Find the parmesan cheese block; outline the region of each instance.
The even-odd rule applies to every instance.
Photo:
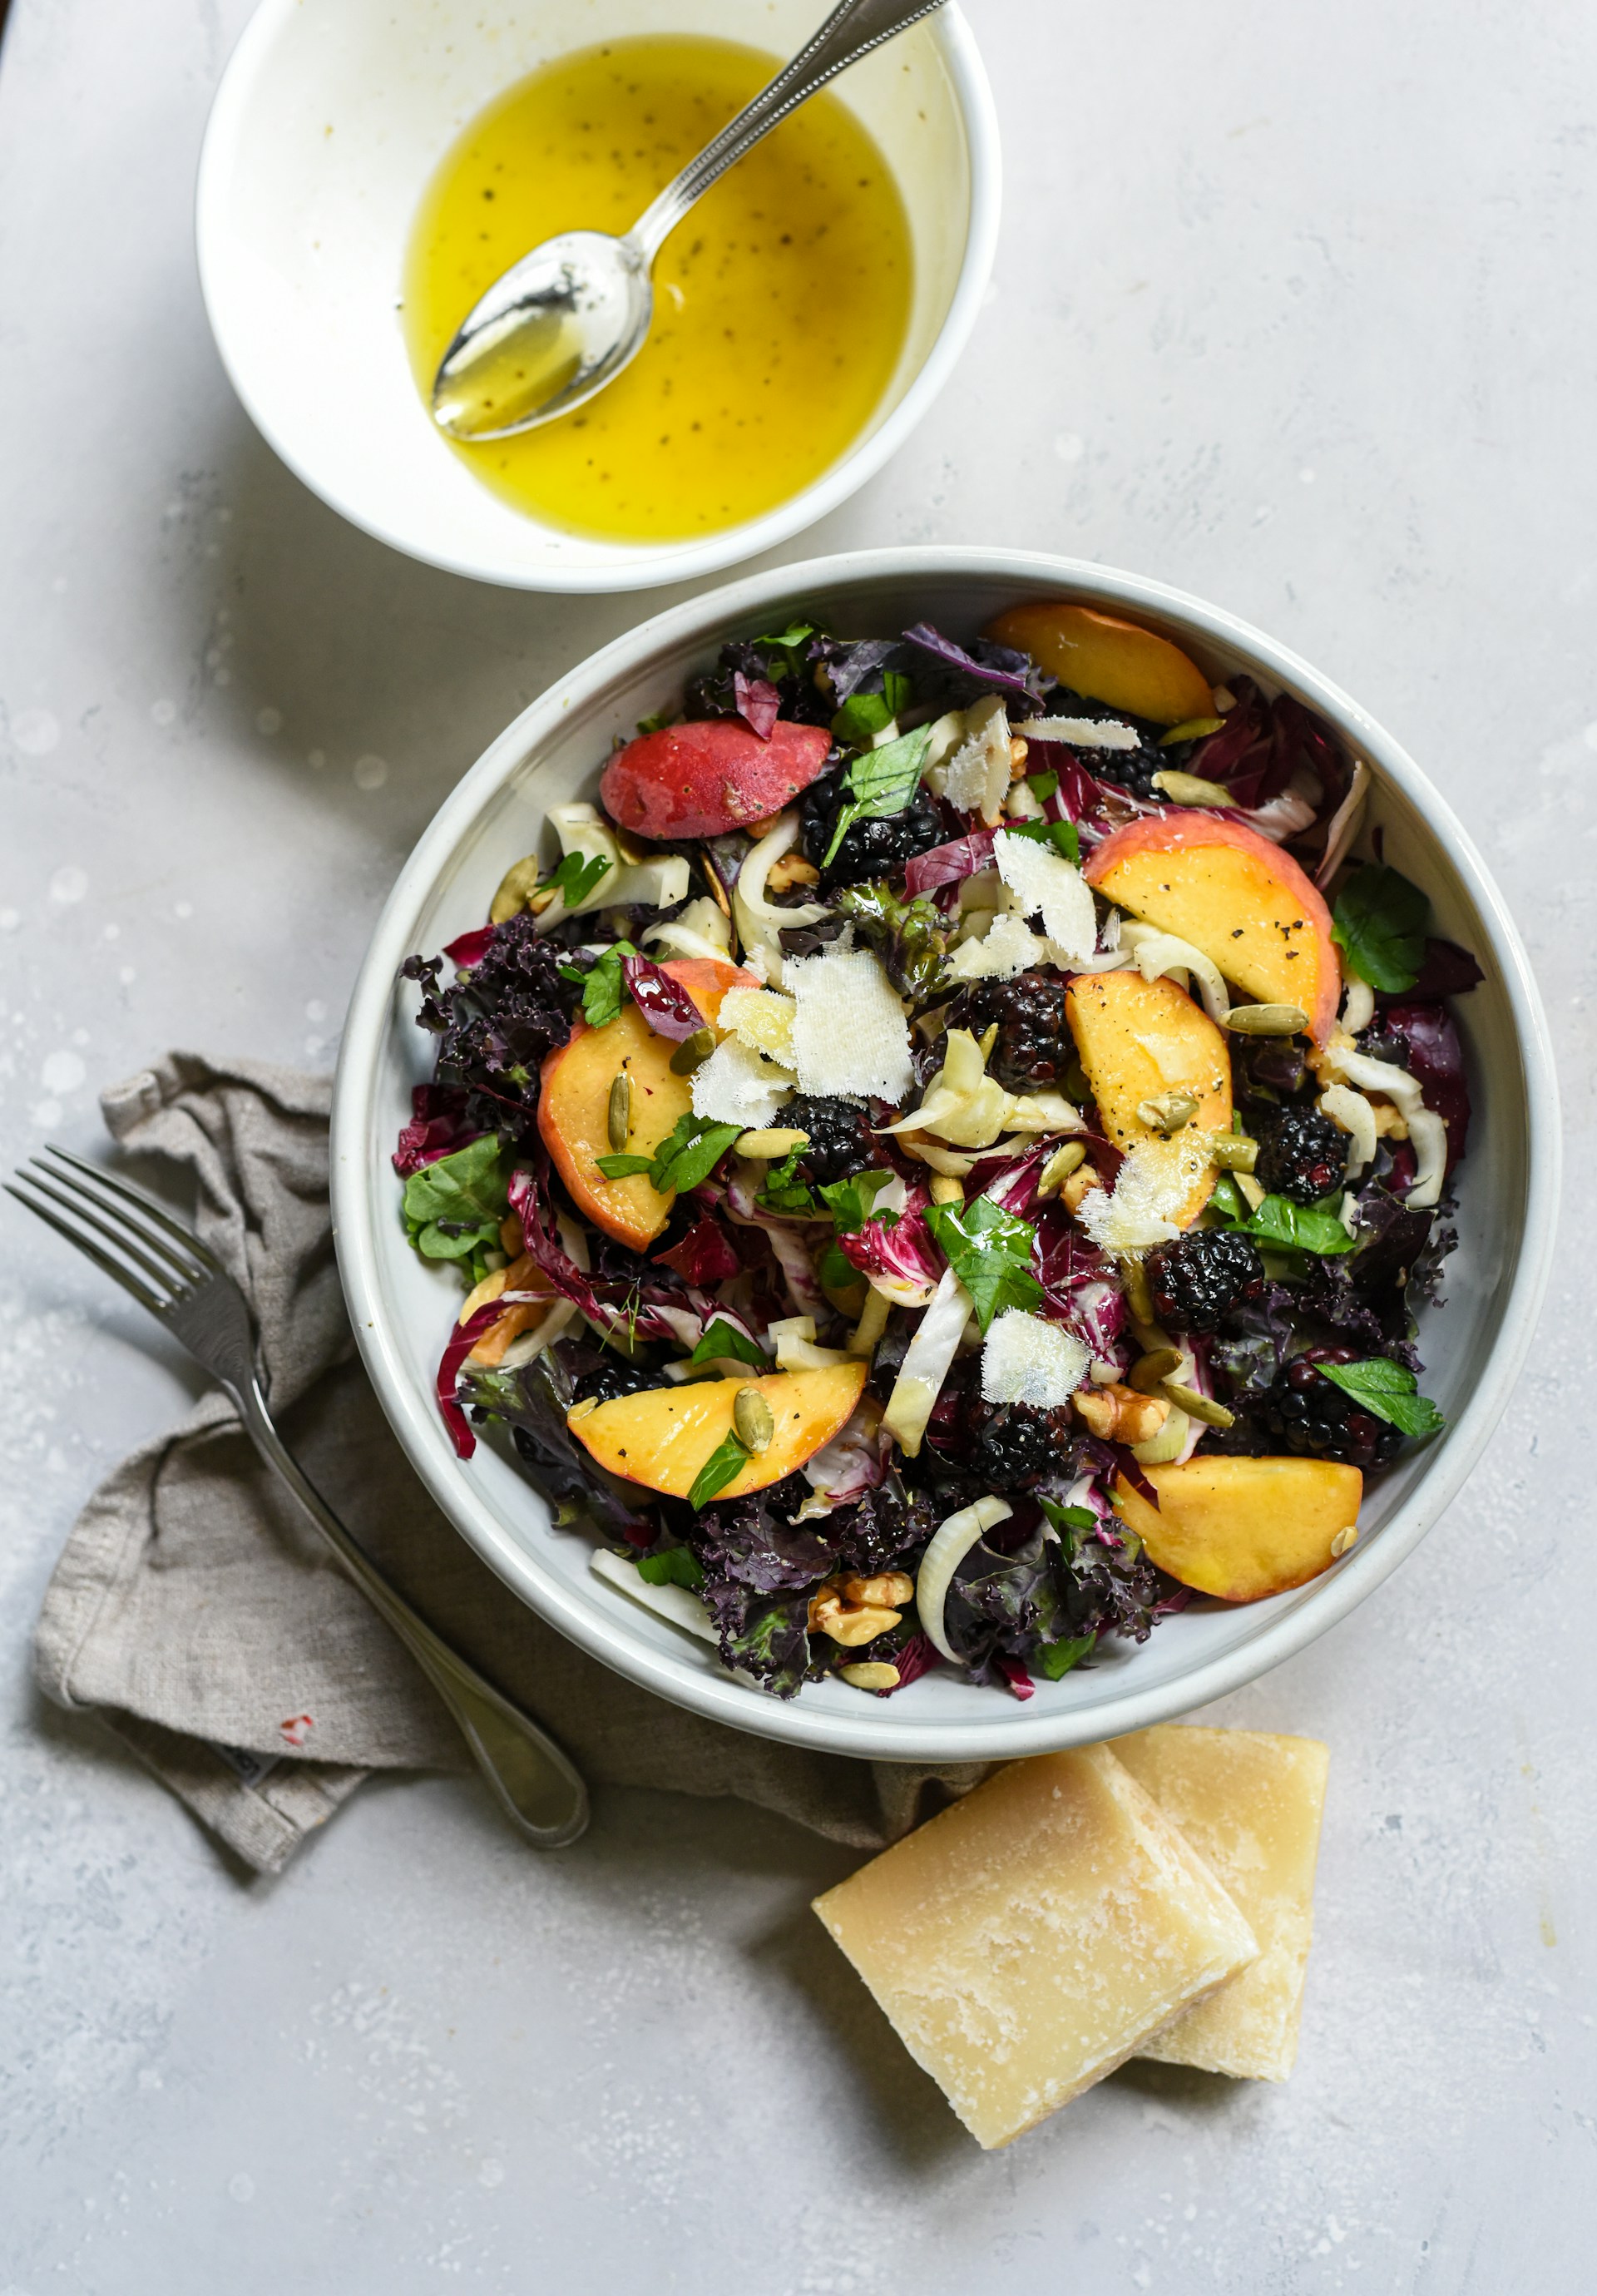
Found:
[[[1253,1960],[1257,1948],[1246,1920],[1157,1805],[1104,1746],[1016,1762],[814,1902],[818,1915],[862,1976],[913,2056],[935,2079],[977,2142],[987,2149],[1005,2145],[1140,2050],[1166,2025]]]
[[[1115,1742],[1113,1751],[1209,1866],[1248,1919],[1259,1942],[1259,1957],[1222,1989],[1186,2013],[1140,2049],[1141,2055],[1241,2078],[1284,2080],[1295,2060],[1306,1964],[1311,1938],[1313,1887],[1328,1764],[1327,1748],[1313,1739],[1167,1725]]]

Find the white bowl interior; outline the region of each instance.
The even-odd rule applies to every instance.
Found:
[[[1500,1411],[1528,1340],[1550,1250],[1557,1123],[1543,1023],[1516,935],[1461,830],[1404,753],[1349,701],[1258,633],[1161,586],[1070,562],[947,550],[872,554],[767,574],[675,610],[618,643],[522,715],[459,786],[416,850],[380,924],[349,1016],[335,1117],[335,1195],[341,1263],[366,1363],[414,1463],[465,1536],[530,1603],[600,1657],[686,1704],[755,1732],[889,1758],[991,1758],[1099,1739],[1182,1711],[1261,1672],[1342,1616],[1408,1553],[1462,1480]],[[1326,1575],[1298,1591],[1244,1608],[1199,1605],[1160,1624],[1146,1644],[1107,1644],[1100,1662],[1018,1702],[937,1672],[883,1702],[828,1681],[782,1704],[724,1673],[709,1652],[591,1576],[589,1536],[558,1531],[519,1471],[485,1441],[465,1468],[455,1462],[430,1395],[435,1365],[458,1286],[405,1245],[389,1154],[414,1085],[430,1074],[430,1041],[411,1024],[416,996],[394,976],[410,949],[430,953],[480,920],[508,863],[536,847],[548,805],[593,790],[613,737],[678,695],[685,675],[709,661],[720,639],[801,609],[852,635],[894,631],[920,618],[966,637],[1004,604],[1060,593],[1129,608],[1189,648],[1214,676],[1250,670],[1273,692],[1285,686],[1327,718],[1370,762],[1377,778],[1366,828],[1384,831],[1386,857],[1431,894],[1437,931],[1475,951],[1486,979],[1455,1005],[1473,1080],[1474,1112],[1445,1309],[1423,1314],[1426,1384],[1450,1425],[1369,1488],[1358,1546]]]
[[[420,557],[492,580],[536,587],[611,589],[679,578],[745,558],[818,516],[874,471],[919,414],[962,341],[988,263],[997,167],[986,88],[968,32],[949,8],[864,59],[833,83],[836,94],[875,135],[903,193],[914,245],[915,283],[908,336],[896,373],[867,432],[833,470],[777,511],[701,542],[645,544],[579,538],[537,523],[483,488],[436,431],[411,376],[397,306],[407,238],[426,183],[454,139],[493,97],[553,57],[610,38],[667,31],[717,35],[782,57],[801,46],[819,20],[816,0],[676,0],[664,16],[656,0],[517,0],[515,6],[467,4],[467,0],[264,0],[229,65],[208,133],[199,193],[199,255],[207,306],[232,380],[263,433],[313,489],[359,525]],[[980,231],[972,232],[973,150],[989,191]]]

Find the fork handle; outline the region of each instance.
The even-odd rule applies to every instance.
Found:
[[[248,1432],[262,1456],[292,1493],[362,1591],[410,1652],[448,1707],[481,1771],[511,1823],[531,1846],[553,1849],[575,1842],[587,1828],[590,1804],[583,1779],[554,1741],[482,1677],[405,1603],[311,1484],[278,1435],[258,1387],[252,1382],[249,1391],[235,1393]]]

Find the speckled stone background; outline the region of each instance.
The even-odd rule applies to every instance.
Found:
[[[1597,15],[1531,0],[1351,0],[1339,10],[1146,0],[1094,12],[1045,0],[970,0],[1006,138],[1007,215],[992,298],[948,392],[899,460],[791,554],[895,539],[988,540],[1066,550],[1167,577],[1274,630],[1366,701],[1437,777],[1494,862],[1539,965],[1563,1065],[1574,1175],[1565,1245],[1537,1357],[1472,1485],[1404,1573],[1317,1646],[1217,1710],[1217,1718],[1323,1734],[1334,1751],[1316,1943],[1298,2073],[1281,2091],[1134,2068],[1005,2155],[982,2157],[899,2048],[806,1908],[849,1859],[747,1809],[614,1795],[578,1849],[543,1861],[513,1845],[474,1786],[402,1780],[367,1789],[275,1885],[242,1880],[141,1772],[36,1700],[26,1654],[34,1606],[74,1510],[118,1455],[179,1410],[189,1375],[100,1282],[8,1206],[0,1210],[0,1578],[7,1686],[0,1841],[0,2292],[388,2296],[435,2286],[946,2296],[987,2287],[1555,2296],[1593,2286],[1597,2177],[1592,1979],[1593,1633],[1591,1247],[1597,512],[1590,250],[1597,215]],[[171,1041],[328,1065],[368,924],[411,840],[482,744],[555,673],[651,610],[649,598],[567,603],[477,588],[389,554],[308,497],[255,436],[218,370],[194,286],[189,203],[201,129],[243,0],[16,0],[0,67],[0,1102],[7,1164],[49,1136],[96,1144],[95,1089]]]

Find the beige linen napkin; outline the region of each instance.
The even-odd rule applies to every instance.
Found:
[[[470,1769],[455,1726],[424,1679],[259,1462],[225,1397],[212,1390],[176,1429],[130,1456],[94,1496],[75,1525],[45,1595],[35,1644],[41,1685],[61,1706],[94,1710],[225,1843],[260,1872],[276,1871],[373,1768]],[[102,1097],[107,1127],[124,1150],[187,1169],[198,1230],[255,1302],[275,1418],[307,1473],[420,1612],[561,1741],[588,1780],[747,1799],[862,1849],[880,1847],[981,1776],[983,1766],[910,1767],[803,1752],[701,1720],[665,1703],[588,1658],[512,1598],[433,1505],[394,1440],[355,1355],[334,1263],[327,1196],[329,1081],[246,1062],[224,1064],[175,1052]]]

